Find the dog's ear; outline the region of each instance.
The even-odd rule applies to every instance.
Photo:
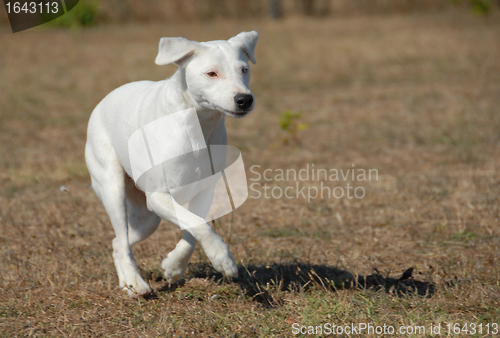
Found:
[[[242,49],[242,50],[248,57],[250,61],[254,64],[256,64],[256,59],[255,61],[254,53],[259,34],[256,30],[249,32],[242,32],[234,37],[230,38],[228,41],[238,47]]]
[[[154,63],[158,65],[165,65],[173,63],[179,66],[182,62],[186,60],[195,53],[197,49],[201,48],[201,46],[198,42],[192,41],[186,39],[181,37],[171,38],[164,37],[160,39],[159,47],[159,51]]]

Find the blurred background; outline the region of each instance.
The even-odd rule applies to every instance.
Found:
[[[166,334],[209,336],[289,336],[292,322],[319,324],[328,319],[343,324],[366,322],[378,324],[499,321],[500,295],[500,199],[500,14],[499,0],[272,0],[243,1],[221,0],[122,0],[82,1],[68,14],[40,27],[12,34],[5,11],[0,7],[0,322],[0,335],[31,334],[154,336]],[[226,119],[229,142],[241,150],[249,179],[257,176],[248,169],[255,164],[262,170],[317,168],[378,170],[378,180],[349,182],[366,190],[364,199],[332,198],[298,199],[251,197],[237,211],[212,224],[232,250],[242,273],[276,271],[275,276],[215,283],[203,278],[215,275],[200,247],[193,255],[185,285],[169,288],[162,279],[161,261],[181,237],[181,232],[165,222],[148,240],[133,247],[137,263],[159,297],[150,302],[130,302],[117,287],[118,283],[111,255],[113,231],[106,212],[92,191],[84,157],[87,121],[94,107],[112,90],[130,81],[166,79],[177,69],[174,65],[159,67],[154,64],[160,37],[179,36],[198,41],[227,39],[242,31],[255,29],[260,33],[250,87],[256,98],[256,109],[243,120]],[[331,292],[322,281],[329,278],[377,275],[381,284],[390,276],[397,278],[410,267],[414,267],[414,280],[435,284],[436,292],[431,298],[396,298],[390,293],[350,289],[343,284],[335,284],[337,292]],[[297,182],[261,179],[258,183],[285,188]],[[309,279],[306,267],[317,267],[319,279]],[[307,274],[292,273],[289,264],[299,264]],[[282,288],[283,281],[295,281],[298,289]],[[318,187],[319,180],[300,183]],[[331,188],[346,182],[326,182]]]
[[[237,19],[262,18],[279,18],[298,15],[321,17],[334,17],[376,14],[419,13],[433,11],[442,11],[454,7],[470,8],[476,14],[486,14],[499,4],[498,0],[421,0],[417,1],[405,0],[263,0],[249,1],[227,0],[150,0],[146,1],[134,0],[112,0],[108,1],[92,0],[80,0],[79,8],[63,20],[59,20],[56,24],[61,26],[80,25],[86,26],[103,23],[114,24],[128,22],[151,22],[155,21],[170,22],[195,21],[207,21],[224,18]],[[0,24],[8,23],[5,11],[0,16]]]
[[[129,22],[150,22],[159,21],[164,22],[207,21],[225,18],[233,19],[270,18],[276,19],[286,17],[299,15],[318,17],[335,17],[363,15],[409,13],[421,13],[447,10],[453,7],[468,8],[476,14],[481,15],[490,13],[494,7],[498,7],[499,0],[422,0],[418,1],[404,0],[266,0],[248,1],[226,0],[150,0],[146,1],[134,0],[111,0],[107,1],[93,0],[81,0],[77,10],[54,23],[57,26],[72,26],[76,25],[87,26],[98,24],[117,24]],[[0,17],[0,24],[4,25],[8,23],[6,12],[1,12]]]

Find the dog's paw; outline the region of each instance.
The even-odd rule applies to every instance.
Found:
[[[224,254],[217,256],[213,258],[209,258],[214,268],[219,272],[224,273],[226,277],[236,277],[238,274],[238,270],[233,256],[229,250]]]
[[[152,292],[150,285],[143,281],[138,283],[136,284],[138,285],[131,285],[123,287],[123,290],[127,292],[129,296],[130,297],[134,299],[148,298],[148,297]]]
[[[162,262],[162,267],[165,271],[164,276],[167,282],[171,284],[175,282],[183,277],[187,269],[187,262],[180,261],[176,259],[176,258],[169,254]]]

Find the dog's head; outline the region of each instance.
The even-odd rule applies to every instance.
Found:
[[[243,117],[253,109],[255,100],[248,86],[250,78],[250,69],[248,63],[250,61],[255,64],[254,51],[259,34],[255,31],[243,32],[227,40],[204,42],[200,43],[182,38],[161,38],[159,46],[159,52],[155,62],[159,65],[164,65],[173,63],[182,68],[185,74],[185,79],[188,90],[196,104],[202,109],[208,109],[220,111],[231,117]]]

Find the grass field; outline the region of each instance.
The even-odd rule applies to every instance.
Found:
[[[441,324],[441,336],[447,335],[447,324],[460,324],[460,336],[492,336],[500,320],[500,62],[500,16],[496,13],[483,18],[461,11],[413,15],[342,18],[288,18],[282,21],[221,21],[206,23],[105,26],[84,30],[32,30],[12,35],[6,28],[0,35],[0,336],[115,337],[293,337],[293,325],[314,326],[330,323],[344,326],[358,323],[395,327],[395,337],[400,327],[422,326],[411,337],[435,336],[429,327]],[[161,261],[180,239],[181,232],[165,222],[151,238],[133,247],[137,263],[155,291],[154,299],[134,301],[120,290],[111,254],[113,231],[105,211],[91,189],[83,154],[88,117],[99,101],[114,88],[137,79],[161,80],[174,72],[175,66],[159,67],[153,64],[160,36],[182,36],[195,40],[225,39],[250,28],[261,32],[250,84],[258,102],[255,111],[243,120],[227,120],[229,143],[241,149],[249,179],[255,179],[267,169],[337,169],[377,169],[379,180],[328,182],[313,181],[299,182],[303,187],[344,186],[348,183],[365,190],[365,198],[257,198],[253,190],[244,206],[213,224],[230,247],[240,267],[239,277],[228,281],[212,270],[202,250],[197,248],[184,281],[170,287],[162,278]],[[295,124],[306,123],[308,128],[291,133],[281,130],[280,119],[285,111],[302,112]],[[257,183],[279,188],[296,187],[296,180],[266,181],[262,178]],[[385,336],[363,332],[359,336]],[[413,266],[413,273],[402,273]]]

